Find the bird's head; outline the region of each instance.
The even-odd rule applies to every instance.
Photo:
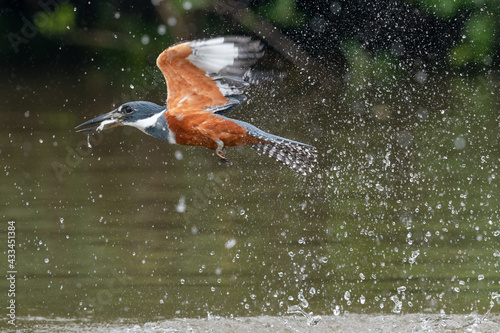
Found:
[[[87,132],[100,131],[111,128],[121,126],[131,126],[139,129],[147,134],[163,139],[163,136],[167,134],[167,124],[164,117],[165,107],[151,102],[141,101],[127,102],[114,110],[108,113],[99,116],[83,123],[74,128],[79,132]]]

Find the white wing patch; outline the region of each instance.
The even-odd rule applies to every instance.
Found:
[[[190,45],[192,52],[187,58],[192,64],[208,73],[217,73],[226,67],[234,65],[234,60],[238,58],[238,47],[233,43],[225,42],[225,37],[193,42]]]
[[[246,86],[241,87],[235,86],[225,82],[215,79],[217,86],[221,92],[224,96],[229,96],[242,94]]]
[[[193,65],[205,72],[205,75],[211,78],[216,84],[221,94],[226,97],[228,102],[226,104],[210,108],[211,111],[217,113],[226,113],[232,110],[245,100],[244,93],[249,84],[246,79],[251,79],[251,67],[264,55],[263,44],[257,40],[253,40],[249,37],[235,36],[230,36],[204,40],[198,40],[190,43],[191,53],[187,58]],[[188,96],[180,100],[179,105],[181,105]]]

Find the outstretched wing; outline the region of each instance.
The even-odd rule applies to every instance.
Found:
[[[215,113],[225,113],[237,107],[245,98],[243,93],[248,84],[245,80],[245,74],[249,69],[263,54],[261,41],[253,41],[248,37],[233,36],[187,42],[170,47],[161,53],[157,60],[157,64],[166,79],[168,92],[167,113],[180,113],[192,110],[208,110]]]

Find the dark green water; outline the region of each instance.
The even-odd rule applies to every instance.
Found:
[[[1,111],[4,125],[0,133],[2,270],[7,271],[7,222],[16,221],[16,313],[18,317],[36,316],[52,318],[90,319],[99,322],[121,318],[144,321],[160,318],[275,315],[285,314],[289,306],[296,305],[313,314],[443,312],[449,313],[500,312],[496,296],[500,292],[499,105],[497,94],[499,83],[494,74],[471,78],[450,76],[418,83],[414,80],[367,85],[353,77],[334,90],[293,76],[279,87],[261,87],[232,117],[250,122],[272,133],[313,144],[323,153],[317,175],[304,178],[247,148],[228,150],[229,165],[221,165],[209,149],[175,146],[154,140],[133,129],[120,129],[92,136],[89,149],[86,135],[72,131],[79,122],[107,111],[121,92],[86,87],[80,82],[78,91],[58,80],[49,81],[48,87],[1,85],[7,106]],[[2,303],[7,304],[7,280],[0,281]]]

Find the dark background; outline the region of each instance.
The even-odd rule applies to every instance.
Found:
[[[178,41],[228,34],[244,34],[262,38],[286,58],[299,66],[311,61],[315,65],[342,68],[346,65],[342,43],[353,40],[372,54],[386,53],[389,61],[395,61],[406,71],[424,67],[428,70],[478,70],[498,68],[498,1],[411,0],[355,1],[276,0],[272,1],[226,0],[159,1],[155,6],[151,2],[121,1],[73,1],[41,0],[37,1],[11,1],[3,4],[0,13],[0,25],[4,33],[0,43],[0,50],[5,68],[17,73],[48,70],[63,71],[62,67],[79,68],[91,68],[104,67],[112,71],[155,58],[159,51]],[[143,36],[148,36],[150,42],[144,43]]]

